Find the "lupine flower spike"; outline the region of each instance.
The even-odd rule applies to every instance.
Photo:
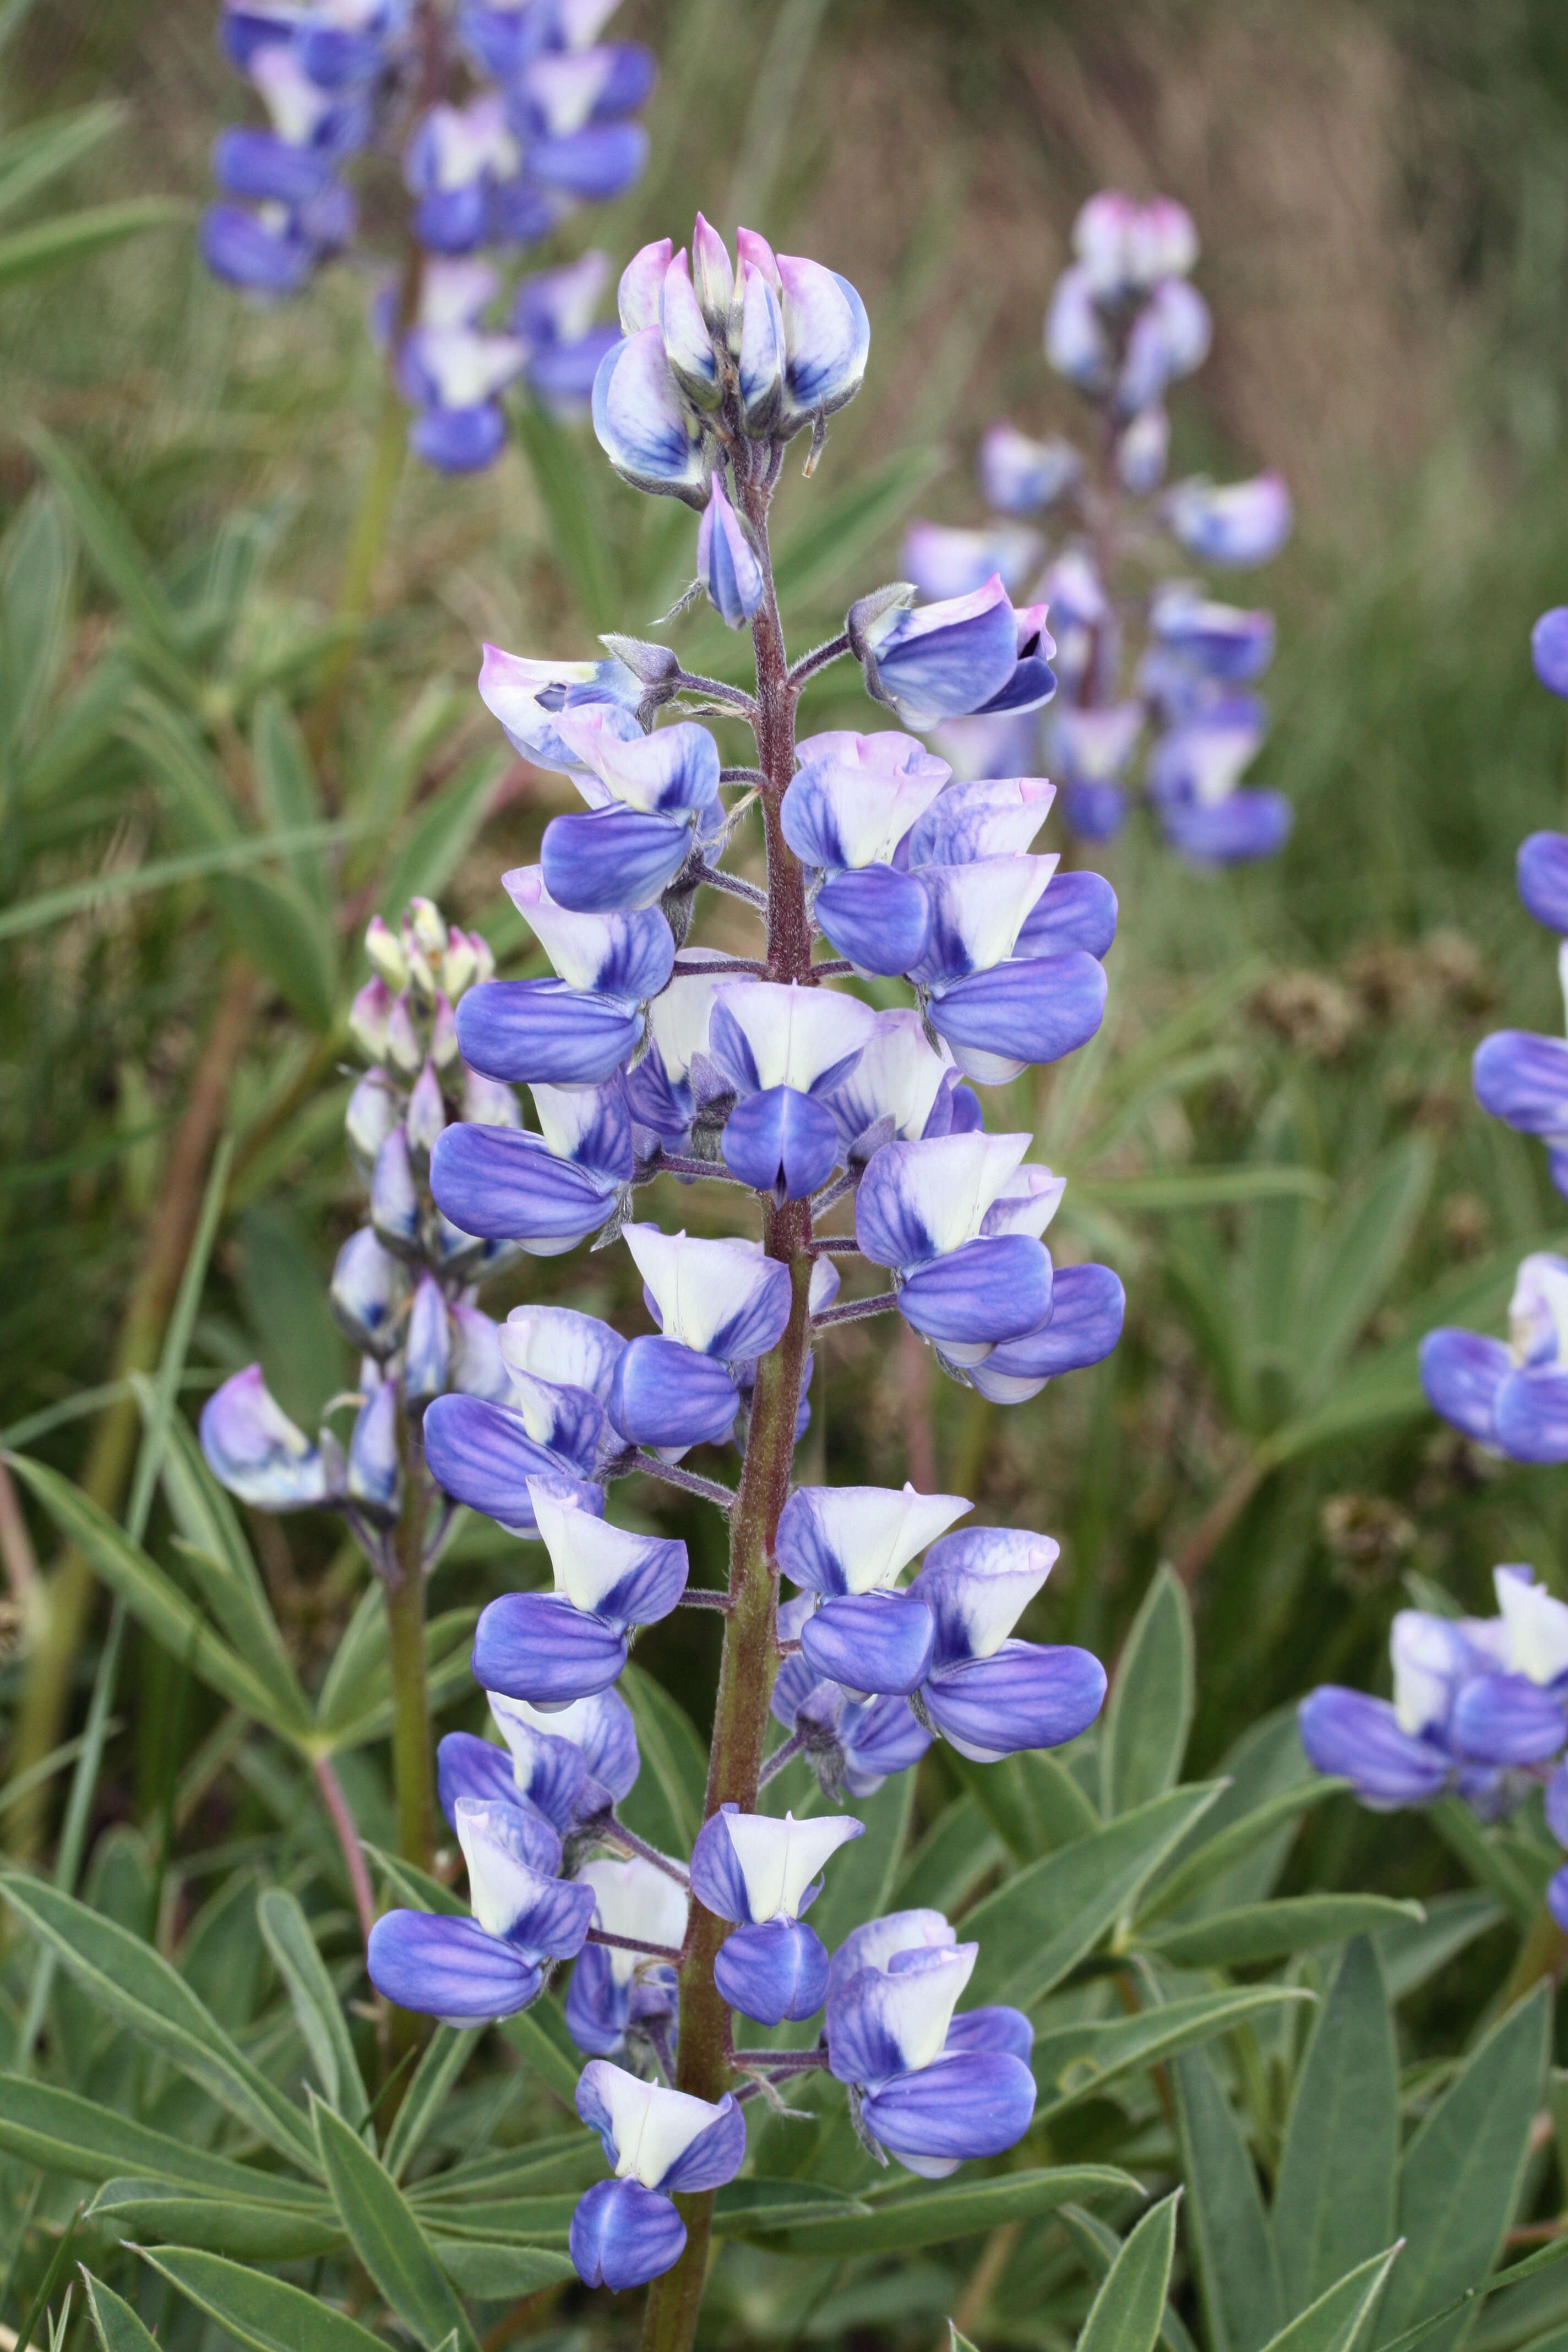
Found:
[[[551,409],[582,413],[613,330],[593,323],[612,268],[602,252],[506,283],[498,261],[542,242],[583,204],[611,200],[636,181],[646,161],[647,135],[632,116],[653,85],[655,63],[641,47],[598,38],[612,5],[557,6],[552,0],[463,0],[454,12],[404,0],[225,0],[221,40],[229,60],[253,87],[268,125],[225,130],[212,153],[220,196],[203,220],[202,250],[214,274],[264,301],[296,294],[357,236],[357,205],[346,170],[366,150],[400,140],[405,196],[402,250],[374,304],[373,321],[410,414],[409,442],[426,463],[454,474],[492,464],[507,439],[501,392],[521,380]]]
[[[368,1220],[339,1255],[332,1306],[363,1358],[347,1442],[294,1429],[250,1367],[211,1400],[202,1434],[217,1475],[257,1506],[341,1510],[390,1583],[408,1559],[408,1482],[429,1493],[428,1565],[458,1504],[537,1547],[535,1570],[482,1611],[472,1652],[497,1738],[455,1731],[439,1742],[435,1790],[467,1869],[468,1912],[393,1909],[369,1937],[369,1974],[388,2000],[458,2024],[506,2017],[539,2000],[565,1964],[564,2026],[586,2059],[576,2100],[611,2172],[577,2205],[570,2252],[584,2282],[619,2291],[702,2268],[710,2197],[746,2160],[746,2103],[809,2069],[837,2078],[869,2158],[933,2176],[1016,2145],[1035,2111],[1028,2020],[1015,2011],[960,2006],[976,1955],[936,1912],[901,1913],[818,1934],[817,1894],[850,1884],[863,1822],[846,1808],[942,1741],[974,1764],[1073,1739],[1100,1712],[1106,1676],[1089,1652],[1026,1637],[1058,1550],[1044,1533],[971,1526],[964,1496],[789,1483],[817,1352],[843,1321],[896,1312],[958,1382],[1016,1403],[1116,1345],[1123,1294],[1107,1267],[1056,1265],[1045,1237],[1065,1188],[1020,1132],[987,1132],[984,1091],[1087,1043],[1100,1024],[1116,903],[1104,885],[1030,853],[1052,792],[1037,776],[965,783],[910,731],[946,718],[1039,709],[1056,690],[1047,614],[989,582],[950,612],[898,589],[857,601],[839,636],[790,671],[774,603],[767,515],[786,445],[809,433],[812,458],[865,371],[869,332],[858,294],[836,273],[741,230],[734,257],[700,218],[689,253],[647,247],[621,280],[622,336],[600,361],[594,394],[598,437],[628,481],[688,502],[697,578],[721,617],[757,644],[757,694],[689,674],[671,647],[611,637],[604,658],[556,663],[486,649],[479,694],[522,757],[571,777],[584,807],[547,825],[539,859],[503,877],[550,976],[496,978],[487,949],[416,900],[398,929],[373,922],[351,1030],[369,1066],[348,1105],[348,1146],[368,1190]],[[733,1706],[716,1725],[708,1814],[688,1856],[659,1853],[619,1819],[640,1760],[620,1681],[641,1629],[691,1603],[719,1621]],[[592,1242],[623,1244],[642,1286],[645,1327],[628,1333],[566,1307],[521,1305],[498,1327],[473,1294],[493,1267]],[[729,1591],[695,1590],[687,1549],[612,1512],[606,1490],[633,1474],[677,1485],[722,1511],[731,1528]],[[852,655],[893,726],[794,739],[794,706],[806,674]],[[657,1219],[658,1180],[704,1177],[742,1196],[753,1228],[719,1236]],[[756,954],[719,953],[690,938],[705,888],[727,890],[759,923]],[[450,241],[479,214],[438,156],[424,200]],[[731,767],[705,724],[715,705],[756,733],[758,766]],[[735,2019],[819,2027],[813,2047],[736,2047]],[[500,76],[520,13],[496,10],[462,20]],[[725,867],[749,810],[766,845],[766,892]],[[770,1811],[764,1785],[801,1760],[788,1806]],[[499,132],[487,206],[512,185]],[[605,108],[630,85],[605,68]]]
[[[1039,752],[1063,788],[1063,815],[1082,839],[1108,840],[1125,822],[1140,751],[1144,793],[1170,844],[1194,864],[1216,865],[1268,856],[1286,841],[1290,806],[1279,793],[1240,783],[1266,737],[1268,709],[1251,686],[1274,652],[1272,616],[1211,601],[1198,581],[1163,573],[1173,557],[1215,571],[1266,564],[1289,538],[1293,509],[1283,479],[1271,471],[1225,488],[1195,476],[1166,486],[1168,391],[1204,362],[1211,341],[1208,308],[1189,278],[1199,251],[1194,222],[1179,204],[1103,192],[1086,203],[1073,229],[1074,259],[1053,290],[1045,324],[1046,359],[1096,410],[1098,459],[1091,463],[1064,439],[1033,440],[1005,421],[991,426],[979,447],[979,487],[1000,519],[973,529],[917,522],[905,541],[904,568],[919,592],[938,601],[913,616],[882,612],[866,626],[868,679],[967,777],[1007,777]],[[1030,613],[1051,607],[1056,644],[1037,648],[1053,658],[1061,690],[1034,716],[1027,698],[1005,684],[973,716],[944,709],[940,683],[922,687],[919,651],[994,629],[999,678],[1005,677],[1002,616],[1021,587],[1017,649],[1024,654]],[[1058,525],[1049,544],[1034,519],[1049,516]]]

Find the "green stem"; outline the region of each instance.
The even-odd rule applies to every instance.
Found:
[[[704,1811],[707,1819],[727,1801],[755,1810],[772,1685],[777,1671],[775,1530],[788,1491],[809,1326],[811,1215],[807,1202],[765,1205],[763,1239],[766,1255],[791,1267],[793,1308],[779,1345],[759,1363],[742,1476],[731,1518],[729,1596]],[[791,686],[767,554],[766,486],[739,484],[763,558],[768,595],[752,625],[758,682],[757,731],[769,871],[768,972],[778,981],[804,980],[812,953],[802,870],[783,839],[778,813],[794,768],[795,690]],[[731,2085],[729,2011],[714,1982],[713,1963],[729,1927],[693,1899],[679,1979],[679,2090],[715,2103]],[[688,2234],[682,2256],[648,2289],[642,2352],[689,2352],[694,2339],[708,2267],[714,2193],[677,2196]]]

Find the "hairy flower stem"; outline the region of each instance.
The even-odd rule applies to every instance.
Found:
[[[763,1238],[766,1255],[792,1268],[792,1310],[783,1339],[759,1363],[742,1473],[731,1519],[729,1596],[704,1811],[708,1819],[727,1801],[755,1810],[773,1682],[777,1670],[775,1537],[788,1490],[809,1323],[811,1212],[806,1202],[765,1202]],[[771,482],[763,478],[737,487],[760,551],[767,593],[752,625],[758,685],[756,719],[769,874],[768,972],[775,982],[807,981],[812,952],[803,872],[783,837],[779,811],[794,769],[795,688],[791,686],[768,557],[766,515]],[[714,1984],[713,1964],[728,1926],[694,1899],[679,1979],[679,2090],[715,2102],[731,2087],[729,2009]],[[712,2191],[677,2198],[689,2235],[680,2259],[649,2286],[642,2352],[689,2352],[694,2339],[708,2263],[713,2201]]]

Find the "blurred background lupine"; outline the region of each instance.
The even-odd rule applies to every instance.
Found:
[[[1277,472],[1221,487],[1197,474],[1166,485],[1171,434],[1166,395],[1208,357],[1213,330],[1207,303],[1190,279],[1200,251],[1193,216],[1168,196],[1144,203],[1111,189],[1087,201],[1072,226],[1073,258],[1051,292],[1043,331],[1046,361],[1093,406],[1089,451],[1061,436],[1035,441],[1005,420],[987,427],[976,458],[980,489],[997,520],[978,530],[918,522],[906,536],[902,561],[917,585],[930,596],[973,593],[991,574],[1044,602],[1054,614],[1063,691],[1041,715],[987,715],[951,720],[941,740],[965,775],[999,775],[1035,762],[1058,780],[1068,827],[1088,841],[1113,838],[1125,822],[1134,769],[1169,843],[1199,864],[1226,864],[1274,855],[1289,834],[1290,804],[1278,793],[1241,785],[1268,730],[1268,707],[1252,687],[1276,649],[1273,614],[1217,603],[1194,579],[1161,574],[1173,557],[1230,572],[1269,563],[1288,540],[1293,518],[1289,491]],[[1057,536],[1045,569],[1046,538],[1029,519],[1043,518]]]
[[[874,322],[865,394],[831,418],[809,483],[785,470],[773,512],[774,571],[802,645],[838,632],[867,583],[912,577],[902,550],[918,521],[969,530],[981,518],[973,460],[997,420],[1086,451],[1084,396],[1041,362],[1041,322],[1096,190],[1165,197],[1201,231],[1194,266],[1215,326],[1204,364],[1171,388],[1166,484],[1279,473],[1296,525],[1258,594],[1167,538],[1133,596],[1164,575],[1277,615],[1270,728],[1237,789],[1282,794],[1294,817],[1276,855],[1196,872],[1156,808],[1089,852],[1129,918],[1107,957],[1108,1010],[1079,1054],[996,1090],[1013,1130],[1068,1181],[1050,1233],[1058,1275],[1113,1268],[1129,1305],[1123,1339],[1102,1364],[1011,1405],[942,1378],[901,1318],[840,1328],[816,1365],[797,1475],[970,1497],[992,1527],[1052,1530],[1062,1553],[1021,1633],[1095,1652],[1112,1669],[1103,1716],[1085,1737],[1036,1758],[970,1765],[947,1742],[886,1773],[901,1701],[776,1686],[775,1738],[802,1730],[866,1822],[796,1927],[831,1948],[875,1912],[927,1912],[984,1956],[965,1998],[1029,2016],[1036,2121],[1012,2154],[848,2196],[858,2157],[823,2111],[815,2126],[749,2104],[745,2169],[716,2193],[706,2341],[1064,2351],[1088,2329],[1129,2344],[1258,2350],[1318,2303],[1321,2340],[1376,2349],[1427,2323],[1489,2272],[1524,2273],[1454,2314],[1474,2352],[1545,2347],[1568,2316],[1544,1970],[1557,1967],[1553,1609],[1568,1591],[1562,1467],[1441,1419],[1419,1377],[1423,1337],[1484,1341],[1510,1433],[1556,1376],[1554,1260],[1568,1258],[1551,1101],[1522,1129],[1477,1106],[1469,1064],[1504,1024],[1557,1040],[1563,1025],[1549,914],[1521,919],[1520,844],[1563,824],[1562,707],[1534,625],[1564,594],[1568,76],[1560,12],[1539,0],[1497,9],[632,0],[591,26],[563,11],[545,47],[647,52],[658,80],[617,121],[647,131],[647,163],[621,194],[562,214],[539,246],[429,257],[441,324],[524,342],[506,281],[552,271],[540,327],[570,345],[606,319],[626,258],[700,206],[831,259]],[[536,982],[550,969],[498,877],[583,801],[500,743],[472,689],[479,640],[589,656],[601,631],[659,634],[689,585],[743,595],[731,523],[609,477],[586,429],[528,368],[499,391],[505,445],[469,474],[405,462],[411,417],[441,408],[392,380],[374,299],[385,292],[415,201],[394,121],[329,175],[353,189],[353,242],[295,297],[257,302],[213,278],[201,255],[213,145],[272,117],[240,91],[212,1],[0,11],[0,1541],[7,1884],[0,1955],[0,2326],[75,2351],[630,2341],[636,2294],[584,2288],[568,2252],[573,2210],[605,2162],[573,2108],[587,2037],[635,2070],[668,2034],[668,1962],[604,1943],[501,2027],[422,2035],[376,2000],[361,1969],[364,1902],[466,1911],[438,1820],[427,1874],[398,1852],[385,1584],[339,1509],[278,1517],[211,1482],[195,1440],[204,1403],[256,1362],[304,1444],[325,1424],[346,1448],[379,1358],[332,1318],[338,1254],[367,1223],[363,1177],[343,1153],[365,1058],[350,1029],[374,916],[437,903]],[[468,1664],[479,1612],[515,1588],[516,1538],[466,1506],[430,1584],[425,1652],[432,1729],[507,1777],[517,1748],[661,1853],[689,1855],[700,1828],[716,1630],[700,1610],[640,1631],[616,1687],[567,1718],[488,1716]],[[588,1318],[653,1337],[629,1252],[514,1260],[475,1311]],[[1355,1693],[1425,1780],[1345,1778],[1375,1755],[1304,1752],[1304,1694]],[[616,1518],[651,1544],[684,1544],[692,1585],[721,1579],[717,1514],[639,1478]],[[668,1948],[637,1855],[582,1864],[602,1916]],[[844,663],[808,690],[801,732],[865,731],[865,669]],[[682,659],[744,683],[744,644],[710,604],[679,623]],[[1069,534],[1061,509],[1018,520],[1048,541],[1015,585],[1021,608]],[[443,100],[457,110],[508,79],[460,47]],[[1488,1685],[1507,1684],[1525,1761],[1497,1761]],[[1036,848],[1066,847],[1064,793]]]
[[[212,167],[222,195],[203,220],[202,250],[215,274],[264,301],[299,293],[324,263],[354,248],[361,212],[347,169],[356,157],[379,155],[402,170],[405,218],[373,302],[374,331],[410,411],[409,440],[425,461],[447,472],[482,469],[494,462],[507,434],[500,391],[521,376],[552,404],[581,409],[610,334],[591,323],[612,270],[608,257],[590,250],[572,265],[505,280],[481,252],[503,261],[544,241],[581,203],[611,200],[633,183],[647,159],[647,134],[631,117],[653,87],[654,59],[641,46],[597,40],[609,7],[564,0],[448,10],[432,0],[339,0],[277,7],[225,0],[222,46],[267,112],[268,126],[235,125],[216,139]]]

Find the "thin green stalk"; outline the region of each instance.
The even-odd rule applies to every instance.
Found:
[[[788,1490],[809,1325],[811,1213],[806,1202],[789,1202],[764,1209],[763,1240],[766,1255],[791,1268],[793,1309],[779,1345],[759,1363],[742,1476],[731,1518],[729,1596],[704,1811],[707,1819],[728,1801],[749,1811],[755,1809],[773,1683],[778,1668],[776,1529]],[[758,683],[757,732],[769,872],[768,971],[775,981],[803,981],[810,965],[811,941],[801,868],[783,839],[779,810],[793,772],[795,691],[791,685],[768,558],[766,521],[768,486],[738,483],[763,562],[767,596],[752,625]],[[728,1928],[694,1898],[680,1972],[678,2089],[712,2103],[731,2086],[729,2011],[714,1982],[713,1963]],[[642,2352],[689,2352],[696,2332],[708,2264],[714,2193],[678,2196],[687,2243],[678,2263],[650,2285],[644,2323]]]
[[[418,1437],[405,1413],[400,1417],[403,1501],[394,1540],[396,1575],[386,1586],[389,1665],[393,1706],[393,1776],[398,1848],[402,1857],[428,1874],[433,1867],[435,1845],[432,1748],[426,1652],[424,1552],[431,1488]],[[409,2063],[429,2031],[426,2019],[393,2007],[384,2048],[388,2078],[397,2074],[398,2084],[383,2111],[384,2127],[389,2127],[409,2077]]]

